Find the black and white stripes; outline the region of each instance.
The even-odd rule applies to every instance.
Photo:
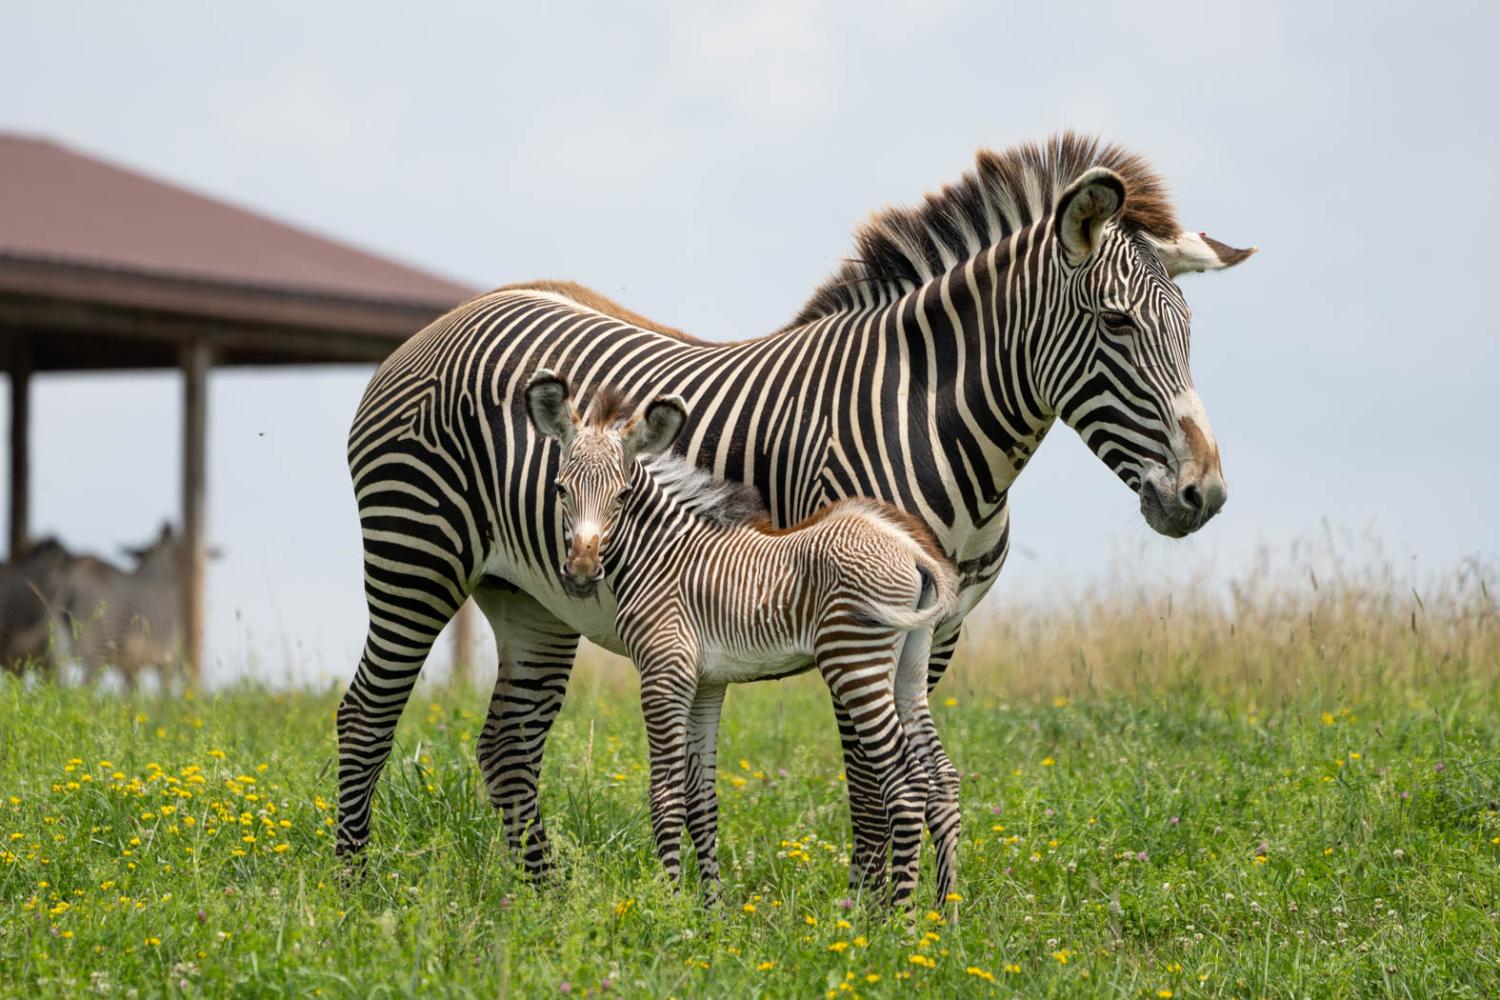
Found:
[[[875,817],[891,847],[891,901],[903,904],[915,889],[922,823],[931,825],[938,854],[939,902],[952,890],[958,826],[957,788],[927,708],[926,665],[932,627],[950,613],[956,599],[957,575],[920,521],[877,501],[861,499],[829,503],[790,531],[776,531],[764,516],[737,503],[737,487],[706,476],[678,457],[642,461],[669,447],[687,420],[685,407],[675,395],[656,399],[637,420],[633,408],[607,389],[596,394],[584,420],[569,405],[566,381],[544,369],[528,383],[528,411],[539,432],[564,446],[556,482],[569,549],[559,568],[568,586],[581,595],[608,581],[616,600],[615,630],[641,673],[641,697],[651,754],[651,815],[658,853],[672,878],[679,877],[680,839],[685,824],[695,846],[705,888],[712,895],[717,880],[715,771],[715,737],[726,684],[778,677],[816,666],[850,723],[879,795],[850,804],[859,814]],[[883,849],[879,867],[864,873],[875,884],[886,874]]]
[[[657,327],[576,286],[511,287],[477,297],[433,323],[390,358],[371,381],[351,429],[349,455],[364,542],[370,628],[360,666],[340,709],[340,850],[358,849],[368,838],[371,794],[402,707],[435,636],[465,596],[472,593],[496,630],[501,666],[478,756],[492,798],[527,869],[542,871],[548,854],[535,791],[546,733],[559,710],[580,633],[618,651],[610,586],[582,598],[565,590],[556,563],[565,543],[554,490],[558,454],[529,426],[523,388],[540,367],[559,373],[585,405],[605,383],[639,400],[678,394],[689,415],[676,448],[689,463],[756,489],[776,527],[794,524],[833,500],[870,496],[919,518],[960,570],[956,610],[935,628],[926,681],[935,685],[952,655],[962,619],[991,585],[1009,550],[1008,489],[1059,415],[1136,492],[1147,523],[1168,535],[1197,530],[1224,502],[1218,452],[1187,368],[1188,313],[1172,279],[1181,272],[1229,266],[1246,254],[1177,228],[1158,181],[1134,156],[1068,136],[1045,147],[982,155],[975,179],[908,212],[886,213],[859,235],[872,259],[845,269],[813,297],[795,325],[768,337],[722,345],[702,343]],[[851,715],[836,704],[852,792],[878,794]],[[884,833],[856,810],[855,870],[876,855]],[[925,263],[902,270],[901,254],[919,254]],[[897,217],[905,237],[884,238]]]

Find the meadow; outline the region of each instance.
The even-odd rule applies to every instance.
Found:
[[[0,681],[0,994],[19,995],[882,997],[903,995],[1181,997],[1491,997],[1500,995],[1500,635],[1492,573],[1472,565],[1415,588],[1389,571],[1346,571],[1322,556],[1262,569],[1226,586],[1110,587],[1034,604],[1013,602],[969,631],[960,660],[935,696],[937,721],[964,780],[959,901],[933,906],[928,870],[915,912],[892,916],[846,890],[846,793],[826,693],[811,677],[732,690],[719,749],[724,900],[712,913],[662,881],[649,841],[644,741],[630,668],[597,653],[581,665],[549,745],[541,795],[560,868],[555,881],[534,887],[514,872],[472,759],[486,694],[457,684],[419,687],[381,784],[366,876],[348,885],[332,860],[336,690],[270,691],[248,686],[172,699]]]

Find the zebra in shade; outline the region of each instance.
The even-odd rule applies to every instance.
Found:
[[[689,462],[757,489],[777,527],[797,523],[830,501],[863,496],[887,502],[924,522],[960,571],[958,605],[935,629],[927,672],[929,688],[940,680],[953,654],[963,619],[990,587],[1009,552],[1008,490],[1042,439],[1060,417],[1135,494],[1146,523],[1172,538],[1198,530],[1227,498],[1218,449],[1189,372],[1189,313],[1175,277],[1234,265],[1251,255],[1180,227],[1161,180],[1136,154],[1070,133],[1037,145],[979,154],[974,170],[914,208],[885,210],[857,231],[854,257],[817,290],[788,327],[760,339],[717,345],[653,323],[576,284],[545,282],[501,288],[460,305],[405,343],[377,370],[356,412],[347,449],[362,531],[369,629],[358,669],[339,709],[339,852],[360,850],[369,838],[372,795],[403,707],[437,634],[471,593],[495,630],[499,669],[476,757],[512,847],[532,874],[546,870],[549,855],[536,790],[545,739],[562,703],[580,635],[620,653],[609,586],[580,597],[561,582],[553,557],[562,547],[561,513],[552,489],[558,458],[528,423],[524,403],[525,380],[543,366],[566,378],[582,402],[604,383],[642,399],[679,391],[691,414],[676,447]],[[849,714],[834,700],[853,802],[875,801],[878,791]],[[852,878],[889,850],[883,817],[855,808]]]
[[[688,418],[680,396],[659,397],[636,419],[634,405],[608,386],[596,392],[585,419],[570,406],[566,381],[544,369],[527,384],[528,411],[537,431],[563,445],[556,485],[569,547],[560,568],[566,585],[584,592],[607,580],[616,599],[616,633],[640,672],[642,706],[650,748],[651,816],[657,852],[673,881],[679,880],[683,825],[694,844],[706,897],[716,897],[717,879],[716,733],[727,683],[786,677],[816,666],[853,728],[880,795],[859,808],[884,816],[891,843],[891,903],[905,904],[916,887],[924,815],[935,842],[939,904],[954,890],[959,791],[940,777],[951,768],[927,711],[926,665],[932,625],[949,613],[956,596],[957,575],[921,521],[878,501],[859,499],[831,502],[800,524],[778,532],[754,503],[744,502],[745,485],[716,479],[677,456],[642,463],[670,447]]]

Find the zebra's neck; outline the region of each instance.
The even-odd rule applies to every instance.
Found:
[[[919,514],[929,523],[949,526],[949,544],[962,544],[964,534],[986,524],[1004,502],[1005,495],[1056,418],[1038,388],[1037,362],[1050,354],[1049,336],[1060,342],[1066,327],[1045,239],[1030,228],[988,248],[885,306],[829,317],[809,329],[817,335],[843,337],[841,376],[828,413],[842,462],[843,495],[873,495]],[[930,464],[900,460],[903,456],[930,456]]]

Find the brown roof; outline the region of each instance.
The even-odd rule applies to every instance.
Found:
[[[11,257],[89,265],[273,289],[447,307],[472,293],[464,286],[66,148],[46,140],[0,134],[0,254]]]
[[[220,333],[241,346],[240,357],[228,350],[227,362],[275,363],[307,356],[306,348],[275,358],[277,338],[319,330],[325,334],[315,352],[323,360],[366,360],[392,347],[435,316],[473,293],[465,286],[37,138],[0,134],[0,331],[49,331],[68,326],[80,334],[139,334],[148,327],[158,341],[165,329],[188,320],[212,321]],[[43,367],[108,367],[112,362],[95,350],[85,356],[38,360]],[[49,351],[48,337],[33,337],[43,356]]]

